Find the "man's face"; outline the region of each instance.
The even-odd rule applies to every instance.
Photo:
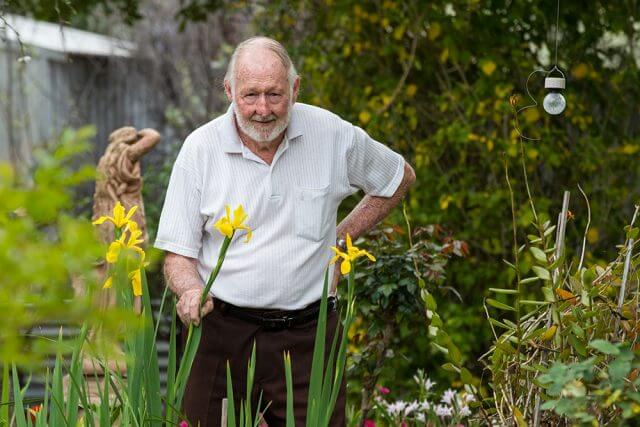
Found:
[[[232,102],[237,123],[240,130],[256,142],[262,144],[267,145],[276,139],[284,132],[289,123],[291,108],[297,95],[299,81],[295,81],[294,90],[290,90],[286,69],[275,54],[265,49],[253,49],[239,56],[236,63],[235,78],[235,86],[233,92],[227,81],[225,87],[228,98]]]

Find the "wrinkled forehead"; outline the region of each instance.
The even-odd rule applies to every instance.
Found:
[[[252,84],[287,85],[288,80],[287,71],[284,65],[280,59],[275,53],[263,48],[249,49],[243,52],[238,56],[235,68],[235,76],[236,84],[242,85],[247,84]]]

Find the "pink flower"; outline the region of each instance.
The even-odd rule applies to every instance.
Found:
[[[178,427],[189,427],[187,421],[183,421],[185,420],[181,421],[178,425]]]
[[[376,425],[374,421],[370,419],[366,419],[364,422],[363,427],[376,427]]]
[[[399,426],[402,427],[408,427],[407,423],[405,422],[407,421],[402,421],[401,425]]]
[[[390,393],[390,389],[387,388],[382,386],[379,386],[378,389],[378,391],[382,394],[386,395]]]

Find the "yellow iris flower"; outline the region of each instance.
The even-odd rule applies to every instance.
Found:
[[[376,261],[375,257],[367,251],[353,246],[351,237],[348,233],[346,236],[346,252],[341,251],[340,249],[335,246],[330,247],[337,254],[331,259],[330,263],[332,264],[336,262],[341,258],[343,259],[340,269],[343,275],[349,274],[352,268],[352,264],[356,259],[360,257],[365,256],[371,260],[372,262]]]
[[[102,216],[93,222],[93,225],[98,225],[102,224],[107,221],[113,223],[116,228],[121,228],[128,224],[133,222],[131,219],[136,210],[137,210],[138,206],[133,206],[129,211],[125,213],[125,209],[123,205],[118,201],[113,209],[113,217],[106,216]]]
[[[130,272],[128,276],[131,281],[132,286],[133,290],[134,296],[141,296],[142,294],[142,285],[141,268],[139,268]]]
[[[233,211],[233,218],[231,215],[231,210],[229,205],[225,205],[226,215],[218,220],[214,225],[217,230],[226,237],[231,238],[236,230],[245,230],[247,231],[245,243],[251,239],[252,231],[249,227],[243,224],[247,217],[242,205],[240,205]]]
[[[144,252],[140,247],[136,246],[144,241],[141,237],[143,232],[138,227],[137,223],[133,222],[128,222],[126,229],[129,233],[124,233],[116,240],[110,244],[106,257],[107,262],[112,264],[117,262],[121,250],[126,248],[131,249],[139,253],[143,261],[145,256]]]
[[[137,245],[143,243],[142,232],[138,227],[137,222],[131,221],[126,224],[125,232],[118,239],[111,243],[106,255],[106,261],[111,264],[116,263],[122,250],[132,250],[138,253],[140,257],[138,268],[129,272],[128,276],[131,281],[133,292],[135,296],[142,296],[141,269],[145,264],[145,251]],[[113,281],[112,277],[108,277],[103,286],[104,289],[111,288]]]

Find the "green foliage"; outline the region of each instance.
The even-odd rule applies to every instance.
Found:
[[[553,52],[553,30],[556,2],[454,1],[317,1],[270,1],[256,18],[259,32],[279,39],[289,50],[302,76],[301,101],[322,106],[363,127],[374,137],[404,154],[416,170],[417,182],[410,192],[411,215],[417,223],[446,225],[471,246],[468,262],[453,265],[447,279],[463,296],[463,304],[447,304],[439,311],[455,341],[464,344],[462,351],[472,359],[482,353],[491,330],[479,320],[483,311],[478,295],[513,277],[501,261],[511,253],[509,195],[504,182],[502,159],[516,163],[520,152],[517,135],[512,131],[508,97],[514,92],[524,93],[524,82],[531,71],[550,63],[539,61],[545,50]],[[534,198],[542,220],[556,217],[562,190],[580,183],[591,199],[594,218],[599,219],[590,232],[587,259],[606,256],[617,240],[616,232],[637,196],[638,163],[630,161],[639,141],[636,120],[639,93],[637,64],[625,46],[602,46],[609,33],[638,37],[628,19],[633,2],[575,1],[561,2],[559,64],[567,73],[567,111],[559,118],[550,118],[538,106],[519,117],[525,134],[543,139],[526,145],[527,169],[538,186]],[[568,226],[568,236],[580,235],[587,219],[583,203],[573,209],[577,219]],[[527,203],[516,204],[517,223],[527,225],[532,217]],[[543,94],[541,79],[532,80],[531,91],[540,102]],[[522,176],[512,177],[516,195],[524,192]]]
[[[557,414],[582,423],[593,423],[597,424],[598,420],[615,420],[616,425],[624,425],[629,419],[636,419],[640,411],[640,394],[637,390],[640,384],[637,373],[640,366],[640,358],[637,352],[632,351],[627,344],[619,343],[614,344],[604,340],[594,340],[588,345],[598,352],[585,360],[569,363],[555,362],[545,374],[537,378],[550,397],[541,407],[545,410],[552,410]]]
[[[0,9],[0,17],[5,12],[31,16],[39,20],[65,23],[72,22],[77,25],[82,25],[87,18],[98,10],[108,14],[118,13],[126,23],[131,24],[142,17],[138,11],[140,0],[61,0],[57,1],[43,0],[6,0]]]
[[[627,238],[616,259],[603,268],[597,265],[585,266],[583,256],[589,229],[585,228],[582,252],[576,266],[566,255],[568,243],[565,234],[567,223],[574,217],[568,209],[569,193],[565,194],[563,208],[555,225],[539,216],[534,201],[529,199],[532,217],[526,244],[519,245],[513,192],[511,194],[513,222],[513,263],[507,262],[513,273],[515,282],[513,286],[489,289],[502,301],[487,298],[485,307],[495,338],[490,350],[482,358],[491,373],[492,396],[485,399],[493,405],[491,412],[503,422],[509,420],[520,423],[530,418],[534,424],[558,424],[570,420],[597,425],[603,419],[618,421],[635,416],[639,411],[637,385],[636,355],[630,348],[636,344],[638,330],[637,305],[639,292],[638,281],[628,281],[637,273],[638,261],[631,261],[638,229],[634,225],[640,207],[637,206],[630,225],[625,228]],[[507,182],[510,192],[512,188],[507,167]],[[530,191],[525,173],[526,189]]]
[[[399,226],[377,229],[367,236],[367,244],[376,257],[376,263],[367,265],[359,275],[363,280],[362,285],[356,288],[356,320],[349,334],[351,341],[351,360],[349,368],[350,380],[362,386],[354,388],[361,403],[362,416],[366,418],[368,409],[371,405],[376,384],[383,384],[398,388],[398,377],[409,379],[417,369],[424,368],[426,360],[447,360],[447,370],[462,374],[464,382],[472,383],[471,375],[463,366],[462,356],[454,340],[448,335],[438,312],[434,294],[457,293],[446,285],[445,267],[452,256],[465,257],[468,249],[466,243],[455,239],[439,226],[431,226],[417,229],[409,236]],[[392,360],[402,354],[402,366]],[[415,335],[421,329],[429,332]]]
[[[74,186],[94,177],[94,171],[92,167],[71,168],[73,156],[87,149],[87,141],[93,134],[93,128],[83,128],[77,131],[66,130],[62,133],[59,144],[52,153],[41,151],[36,154],[37,162],[31,177],[20,177],[15,175],[13,170],[8,164],[0,164],[0,198],[3,202],[0,207],[0,268],[4,272],[0,289],[0,308],[5,318],[0,326],[0,363],[36,364],[45,356],[55,352],[55,345],[45,340],[30,340],[27,332],[36,325],[52,321],[79,325],[83,319],[96,319],[98,315],[92,312],[90,298],[78,298],[71,301],[73,295],[72,280],[82,281],[88,289],[96,288],[96,279],[92,264],[101,256],[103,249],[97,240],[92,226],[87,219],[74,218],[66,214],[73,204],[71,195]]]

